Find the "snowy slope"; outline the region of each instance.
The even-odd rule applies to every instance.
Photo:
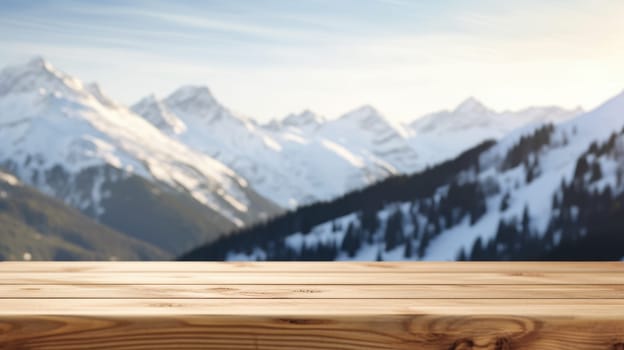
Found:
[[[326,120],[325,118],[309,110],[305,110],[301,112],[289,114],[280,121],[280,125],[283,127],[290,128],[308,133],[317,130],[320,126],[324,124]]]
[[[322,131],[326,124],[323,119],[308,111],[298,115],[289,116],[279,123],[262,127],[252,120],[234,114],[220,104],[205,86],[184,86],[162,100],[145,98],[131,108],[162,130],[190,147],[218,159],[249,181],[251,186],[261,194],[286,208],[321,200],[329,200],[350,190],[364,186],[396,172],[393,168],[370,152],[361,148],[354,150],[340,140],[334,140],[331,133]]]
[[[558,123],[574,117],[584,112],[579,108],[572,110],[568,110],[553,106],[539,107],[531,107],[517,111],[507,111],[497,112],[487,107],[471,96],[461,103],[453,110],[445,110],[429,114],[418,118],[405,126],[408,131],[409,142],[419,154],[423,162],[432,165],[443,159],[448,159],[457,155],[464,150],[488,139],[499,139],[511,132],[520,128],[532,125],[536,126],[547,122]]]
[[[265,241],[245,242],[246,235],[255,236],[253,229],[244,232],[240,241],[234,236],[192,252],[186,258],[198,259],[208,256],[232,260],[263,259],[397,260],[410,259],[437,260],[453,260],[459,257],[490,258],[538,257],[553,251],[570,249],[584,239],[603,249],[585,253],[575,248],[576,256],[602,257],[609,243],[621,241],[621,216],[624,200],[624,91],[593,110],[557,124],[537,125],[537,121],[508,133],[493,146],[464,162],[459,158],[447,166],[441,166],[410,177],[382,183],[381,187],[315,208],[306,208],[278,219],[264,229],[273,234]],[[536,120],[559,120],[559,113],[554,109],[554,116],[541,116]],[[410,199],[390,200],[403,192],[412,194]],[[420,183],[426,184],[421,190],[414,188]],[[612,211],[617,217],[608,216]]]
[[[425,116],[408,125],[400,125],[389,120],[371,106],[363,106],[334,119],[327,119],[307,110],[261,125],[252,119],[234,114],[216,100],[208,88],[201,86],[183,86],[162,100],[150,95],[133,106],[132,110],[161,130],[192,148],[218,159],[247,180],[254,189],[286,209],[321,200],[329,200],[355,189],[361,188],[392,175],[413,173],[457,155],[463,150],[487,139],[501,137],[508,132],[525,124],[538,125],[547,121],[560,121],[573,116],[580,111],[569,111],[554,107],[532,108],[517,112],[493,112],[474,99],[469,99],[452,111],[445,111]]]
[[[624,92],[607,101],[596,109],[555,126],[549,145],[535,156],[534,160],[538,165],[540,174],[530,184],[525,181],[525,170],[522,165],[505,171],[500,169],[505,153],[518,141],[522,134],[516,131],[504,138],[481,158],[482,170],[478,177],[479,181],[496,181],[500,187],[500,193],[489,198],[491,210],[477,225],[458,227],[443,233],[440,237],[433,241],[427,255],[427,259],[444,260],[455,258],[460,248],[468,250],[476,238],[492,238],[501,219],[521,218],[524,207],[528,208],[533,228],[539,233],[544,233],[552,215],[552,197],[557,192],[562,180],[569,183],[574,175],[577,160],[589,147],[592,142],[605,142],[612,133],[620,132],[624,124]],[[504,193],[510,193],[510,207],[502,213],[496,209],[501,201]],[[615,185],[616,172],[612,171],[607,181]],[[624,169],[624,163],[620,162],[615,168]],[[456,239],[459,232],[464,239],[460,240]],[[614,186],[614,190],[623,190]]]
[[[103,215],[100,203],[106,194],[101,191],[102,183],[115,180],[115,176],[96,170],[96,178],[89,180],[91,184],[85,187],[82,175],[89,169],[103,169],[104,165],[116,169],[119,176],[133,174],[157,183],[163,183],[190,194],[198,201],[238,225],[243,225],[250,211],[261,211],[250,198],[252,191],[246,181],[222,163],[166,136],[145,120],[104,95],[96,85],[88,85],[58,70],[42,59],[35,59],[26,64],[7,68],[0,72],[0,162],[10,168],[25,182],[33,185],[96,217]]]
[[[361,157],[382,165],[394,174],[409,173],[420,170],[425,167],[420,162],[420,155],[408,143],[406,139],[407,133],[401,126],[393,124],[379,112],[371,106],[363,106],[347,113],[336,119],[323,124],[318,132],[321,136],[339,144]]]

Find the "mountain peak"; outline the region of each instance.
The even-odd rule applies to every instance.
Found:
[[[34,56],[25,64],[21,66],[14,66],[13,69],[24,72],[31,72],[37,74],[42,74],[51,75],[61,79],[71,78],[66,74],[60,71],[55,67],[51,63],[41,56]]]
[[[489,113],[492,111],[485,106],[485,105],[475,98],[471,96],[463,101],[454,109],[453,113],[457,113],[466,114],[464,113],[479,114]]]
[[[234,121],[238,123],[244,123],[245,118],[232,113],[219,103],[213,95],[208,87],[197,85],[185,85],[176,90],[163,100],[164,105],[173,113],[186,122],[193,120],[202,120],[210,123],[218,121]]]
[[[11,66],[4,69],[0,72],[0,96],[12,93],[20,93],[40,91],[45,91],[58,93],[84,95],[83,86],[80,81],[57,69],[51,64],[41,57],[34,57],[25,64]]]
[[[309,126],[313,127],[317,127],[322,124],[325,120],[323,117],[315,113],[308,109],[306,109],[299,113],[293,113],[288,115],[282,120],[282,124],[286,126],[303,127]]]
[[[102,91],[99,85],[95,82],[92,82],[85,85],[85,89],[103,105],[113,108],[119,108],[119,105],[109,97],[105,94]]]
[[[186,131],[186,125],[176,116],[170,112],[156,96],[153,93],[146,96],[140,100],[130,108],[133,112],[142,117],[157,128],[168,133],[177,134]]]
[[[405,130],[399,125],[389,120],[379,111],[370,105],[363,105],[341,116],[337,119],[328,124],[342,124],[353,125],[361,129],[376,132],[381,132],[381,130],[396,133],[402,137],[405,136]]]
[[[379,115],[380,114],[372,105],[366,104],[359,107],[352,111],[352,113],[371,114],[375,114]]]
[[[133,109],[137,106],[144,105],[152,104],[156,104],[159,103],[159,99],[157,97],[154,93],[150,93],[142,98],[137,102],[131,106],[131,109]]]
[[[213,96],[209,88],[205,86],[195,85],[186,85],[179,88],[169,95],[166,99],[168,103],[177,104],[193,103],[197,104],[206,105],[212,105],[217,103],[216,99]]]
[[[383,120],[385,119],[380,112],[376,110],[373,106],[369,105],[363,105],[342,115],[339,119],[348,120],[357,120],[374,119]]]
[[[51,65],[41,56],[35,56],[29,60],[26,65],[30,67],[50,68],[51,68]]]

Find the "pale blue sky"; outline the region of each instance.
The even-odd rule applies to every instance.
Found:
[[[47,1],[3,0],[0,5],[0,62],[2,66],[23,62],[36,55],[43,56],[61,69],[86,81],[97,81],[110,96],[129,105],[150,92],[162,96],[183,84],[205,84],[227,106],[238,112],[265,120],[308,108],[332,117],[363,104],[371,104],[395,120],[411,119],[429,111],[450,107],[471,95],[498,109],[523,107],[532,104],[553,104],[591,107],[624,88],[624,1],[618,0],[461,0],[418,1],[400,0],[281,0],[163,1]]]

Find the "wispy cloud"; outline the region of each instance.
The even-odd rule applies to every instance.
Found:
[[[110,94],[130,103],[149,92],[165,93],[184,83],[206,83],[228,105],[247,114],[267,118],[308,107],[332,116],[359,104],[372,103],[391,117],[408,118],[430,110],[449,106],[469,95],[476,95],[501,108],[521,107],[529,103],[595,104],[624,80],[624,45],[623,2],[616,0],[535,0],[513,1],[478,0],[470,1],[445,0],[432,2],[399,0],[318,0],[296,1],[279,0],[201,1],[74,1],[37,2],[38,7],[8,0],[0,5],[0,46],[0,63],[11,63],[36,54],[44,55],[67,71],[89,80],[99,80]]]

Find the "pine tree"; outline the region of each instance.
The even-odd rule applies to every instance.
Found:
[[[522,220],[522,230],[523,238],[529,236],[530,234],[530,219],[528,207],[526,204],[523,211]]]
[[[378,255],[377,253],[376,261],[380,262],[383,261],[383,258],[381,250],[382,249],[378,250]]]
[[[588,153],[595,154],[599,153],[598,152],[598,145],[596,141],[592,142],[589,148]]]
[[[465,250],[463,247],[460,250],[460,251],[456,260],[459,261],[466,261],[468,260],[468,256],[467,258]]]
[[[563,146],[567,146],[569,143],[568,136],[567,138],[567,133],[564,132],[563,135],[563,142],[562,140]]]
[[[392,250],[404,241],[403,220],[403,215],[400,209],[398,207],[395,212],[387,219],[386,229],[384,234],[385,246],[386,251]]]
[[[501,213],[502,212],[506,211],[509,207],[510,198],[510,194],[508,192],[504,194],[501,200],[500,209]]]
[[[421,235],[421,238],[419,243],[418,252],[418,257],[423,258],[425,254],[427,246],[428,246],[430,239],[430,234],[428,230],[424,229]]]
[[[377,215],[377,211],[372,208],[366,207],[360,214],[360,220],[362,228],[367,231],[371,233],[376,232],[379,227],[379,220]]]
[[[412,256],[412,248],[413,250],[412,243],[412,239],[410,238],[406,241],[405,245],[404,254],[404,258],[411,258]]]
[[[411,236],[412,236],[413,239],[418,239],[418,238],[420,234],[420,223],[419,216],[417,213],[412,216],[412,227],[413,231]]]
[[[486,213],[487,209],[485,194],[478,183],[475,183],[472,190],[469,209],[470,221],[471,225],[473,225]]]
[[[471,255],[471,259],[476,260],[481,260],[484,258],[482,241],[481,237],[478,237],[473,244]]]
[[[594,162],[592,165],[592,170],[591,175],[590,182],[594,182],[599,180],[602,178],[602,174],[601,167],[598,161],[594,161]]]
[[[582,181],[584,177],[584,176],[589,169],[589,166],[585,157],[586,156],[581,156],[577,161],[576,168],[575,167],[574,179]]]
[[[341,250],[346,252],[350,257],[354,257],[357,252],[361,246],[361,238],[357,231],[359,230],[354,227],[353,223],[350,223],[342,241]]]
[[[332,231],[335,232],[341,231],[340,230],[341,228],[337,220],[333,220],[335,221],[332,221]]]
[[[552,201],[552,207],[553,209],[557,209],[561,207],[561,200],[560,200],[558,191],[557,191],[553,194]]]

